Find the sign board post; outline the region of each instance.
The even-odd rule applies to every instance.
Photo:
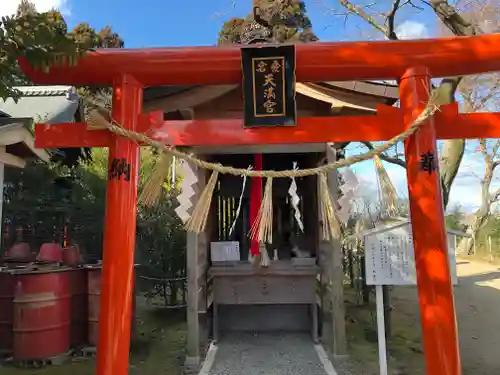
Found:
[[[411,231],[410,224],[389,230],[383,230],[365,235],[364,240],[366,279],[367,285],[374,285],[376,292],[376,307],[379,361],[380,375],[388,375],[387,350],[385,327],[383,292],[383,286],[390,285],[406,286],[413,285],[417,285],[416,278],[415,256]],[[456,286],[457,280],[455,250],[455,246],[448,246],[448,258],[452,283]],[[456,242],[448,240],[452,245]]]
[[[386,344],[385,319],[384,314],[383,285],[376,285],[376,310],[377,324],[378,346],[379,357],[380,375],[388,375],[387,353]]]

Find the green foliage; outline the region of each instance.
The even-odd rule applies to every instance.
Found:
[[[272,31],[272,40],[277,43],[282,43],[286,41],[297,41],[306,42],[317,41],[318,39],[312,30],[312,25],[307,13],[304,1],[292,0],[259,0],[256,5],[259,7],[259,22],[265,23]],[[219,33],[218,45],[241,43],[241,36],[245,27],[255,18],[251,12],[246,19],[240,18],[233,18],[224,23],[222,30]]]
[[[6,174],[4,196],[4,217],[10,224],[10,243],[15,242],[14,229],[22,226],[25,234],[23,240],[30,242],[34,250],[43,243],[50,241],[62,242],[62,229],[66,221],[69,229],[68,234],[70,242],[78,244],[89,258],[101,259],[105,208],[108,150],[103,148],[93,149],[93,159],[80,164],[76,169],[40,163],[29,163],[25,169],[6,168]],[[185,235],[181,223],[174,212],[176,190],[165,189],[159,205],[154,208],[147,208],[139,205],[137,215],[137,261],[147,267],[149,275],[177,277],[184,274],[185,264]],[[148,149],[142,149],[141,154],[141,165],[139,177],[139,190],[144,186],[158,156]]]
[[[19,93],[12,89],[12,87],[26,81],[26,77],[22,73],[18,66],[19,59],[24,59],[34,66],[46,69],[51,65],[59,63],[66,59],[71,63],[75,62],[78,57],[82,55],[84,51],[79,44],[75,42],[73,38],[67,34],[67,25],[60,13],[56,11],[37,13],[29,3],[23,2],[17,14],[9,17],[2,17],[0,24],[0,98],[12,97],[17,98]]]
[[[66,61],[73,65],[88,50],[96,48],[120,48],[124,46],[123,40],[108,25],[98,32],[86,23],[79,24],[70,33],[63,17],[58,11],[54,10],[48,12],[38,13],[34,5],[28,0],[23,0],[14,16],[3,17],[0,22],[0,99],[10,97],[18,99],[20,93],[13,87],[30,84],[29,80],[19,68],[18,61],[24,59],[35,67],[46,69]],[[88,149],[82,150],[77,148],[61,150],[64,157],[57,159],[67,166],[74,167],[81,161],[90,158],[90,153]],[[102,97],[109,99],[112,91],[106,87],[83,87],[78,89],[80,95],[87,101],[100,102]]]
[[[60,12],[53,10],[41,13],[37,12],[35,6],[28,0],[23,0],[20,5],[15,15],[4,17],[0,20],[0,98],[12,97],[17,99],[20,93],[12,88],[18,85],[29,84],[29,80],[19,69],[18,61],[23,58],[32,65],[44,69],[50,69],[50,66],[59,64],[66,61],[73,65],[88,50],[96,48],[122,48],[125,44],[118,34],[113,32],[110,26],[106,26],[98,32],[86,23],[79,24],[70,33],[64,19]]]
[[[124,42],[118,34],[114,32],[110,26],[106,26],[99,31],[93,28],[87,23],[80,23],[72,30],[70,34],[77,44],[82,46],[87,50],[91,50],[97,48],[124,48]],[[85,117],[87,117],[88,113],[97,106],[104,107],[111,110],[111,97],[112,93],[111,88],[107,87],[78,87],[78,93],[85,101]]]
[[[449,211],[445,218],[445,222],[448,229],[452,229],[460,231],[464,231],[466,229],[464,223],[465,215],[461,207],[459,206],[455,206],[454,208]]]
[[[159,204],[155,207],[150,208],[144,207],[140,207],[138,214],[137,260],[137,262],[146,267],[146,273],[153,277],[180,277],[185,276],[186,248],[186,236],[181,223],[174,211],[176,204],[174,199],[174,195],[166,194],[161,197]]]

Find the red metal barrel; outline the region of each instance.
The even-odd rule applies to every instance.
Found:
[[[86,345],[88,340],[88,325],[87,321],[88,317],[88,306],[87,283],[87,270],[81,268],[69,270],[70,279],[71,299],[71,317],[70,342],[72,347],[80,347]]]
[[[60,245],[56,243],[44,243],[41,247],[37,259],[38,261],[51,262],[63,262],[63,251]]]
[[[101,284],[101,266],[88,266],[87,269],[88,291],[88,341],[91,346],[97,346],[98,338],[99,308],[100,304]]]
[[[13,338],[13,314],[14,286],[12,274],[5,269],[0,269],[0,355],[10,354],[12,350]]]
[[[100,307],[101,283],[101,275],[102,265],[88,265],[87,267],[88,289],[88,314],[89,344],[92,346],[97,346],[98,338],[99,315]],[[135,328],[136,304],[135,293],[133,299],[131,326],[131,341],[135,341]]]
[[[31,249],[29,244],[24,242],[18,242],[20,243],[15,243],[7,252],[5,256],[7,258],[9,258],[13,260],[19,260],[21,261],[32,258]]]
[[[70,275],[68,268],[46,269],[35,269],[13,272],[14,280],[14,326],[13,355],[15,360],[22,360],[48,359],[67,353],[70,348]]]
[[[78,247],[76,246],[70,246],[62,249],[62,259],[65,265],[74,267],[81,263],[81,255]]]

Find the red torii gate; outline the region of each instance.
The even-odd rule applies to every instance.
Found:
[[[238,47],[212,47],[106,50],[92,52],[75,66],[55,66],[48,72],[33,68],[21,60],[22,70],[37,84],[113,85],[113,118],[126,129],[143,133],[157,140],[165,140],[178,146],[213,145],[234,145],[387,140],[408,128],[425,107],[429,97],[430,78],[474,74],[500,70],[500,34],[471,37],[401,41],[297,44],[296,49],[296,77],[299,82],[388,79],[400,80],[400,108],[379,107],[375,116],[300,118],[296,127],[261,128],[243,129],[243,119],[217,120],[163,121],[163,113],[142,114],[142,93],[145,86],[178,85],[238,84],[242,79],[240,51]],[[423,336],[427,375],[461,375],[461,369],[452,288],[447,256],[447,247],[441,189],[438,174],[420,169],[421,155],[429,152],[436,155],[436,139],[500,138],[500,113],[459,114],[457,104],[445,106],[405,142],[405,151]],[[35,145],[42,148],[85,147],[110,147],[110,161],[124,158],[130,166],[130,178],[116,179],[110,174],[108,183],[104,237],[103,276],[97,370],[97,375],[126,375],[128,370],[131,304],[139,159],[139,146],[132,140],[112,134],[106,130],[87,130],[85,124],[37,125]]]

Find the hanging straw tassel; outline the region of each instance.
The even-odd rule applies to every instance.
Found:
[[[270,260],[267,248],[266,248],[265,244],[261,243],[259,249],[260,255],[260,259],[259,266],[263,268],[266,268],[270,266]]]
[[[264,191],[264,195],[261,204],[257,217],[251,228],[250,235],[251,239],[259,241],[261,243],[272,243],[273,217],[272,190],[272,184],[273,178],[268,176],[266,183]]]
[[[396,189],[393,184],[392,181],[378,155],[373,158],[377,176],[377,181],[380,193],[381,193],[381,204],[383,213],[389,217],[398,215],[398,195]]]
[[[208,214],[210,210],[213,193],[218,179],[219,171],[213,171],[211,176],[207,184],[201,194],[198,200],[190,218],[185,225],[185,230],[196,233],[200,233],[204,231],[206,226]]]
[[[340,240],[342,235],[342,231],[339,220],[337,216],[335,208],[332,201],[328,186],[327,177],[326,173],[320,173],[318,176],[318,191],[320,202],[320,214],[323,225],[322,226],[322,236],[323,240],[327,240],[334,239]]]
[[[139,199],[145,206],[150,207],[157,205],[161,196],[163,185],[167,179],[171,168],[172,160],[172,155],[162,152],[160,156],[157,160],[150,175],[147,177],[147,181],[140,195]]]

